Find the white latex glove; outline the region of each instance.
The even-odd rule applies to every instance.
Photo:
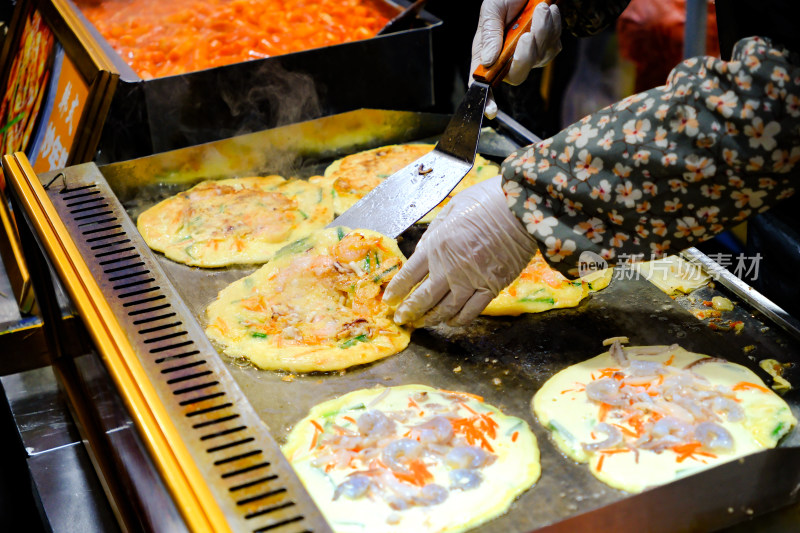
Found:
[[[475,318],[501,290],[513,281],[525,267],[538,248],[535,241],[509,209],[501,184],[501,177],[497,176],[468,188],[455,196],[434,220],[419,242],[414,253],[387,286],[383,300],[392,305],[399,303],[418,283],[422,282],[398,307],[393,317],[398,324],[430,325],[446,321],[452,325],[463,325]]]
[[[504,80],[513,85],[519,85],[525,80],[532,69],[543,66],[552,60],[561,50],[562,46],[560,41],[561,29],[560,13],[556,5],[549,5],[543,2],[535,7],[530,31],[522,35],[519,39],[509,71]],[[498,58],[502,47],[505,28],[524,7],[528,0],[483,0],[478,27],[473,42],[470,72],[474,72],[479,65],[490,67]],[[497,111],[497,106],[491,95],[485,107],[485,115],[489,118],[495,118]]]

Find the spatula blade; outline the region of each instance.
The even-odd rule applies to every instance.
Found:
[[[388,177],[375,188],[326,227],[345,226],[351,228],[370,229],[391,237],[396,237],[434,208],[453,190],[473,166],[489,85],[478,82],[472,84],[434,150]]]

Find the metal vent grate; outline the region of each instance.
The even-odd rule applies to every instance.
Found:
[[[273,532],[330,531],[328,527],[260,419],[241,392],[189,310],[183,302],[102,176],[93,164],[67,168],[64,183],[71,187],[47,191],[49,196],[127,335],[149,378],[183,438],[187,447],[234,531]]]

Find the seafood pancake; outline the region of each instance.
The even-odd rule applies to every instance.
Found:
[[[588,463],[592,474],[610,486],[632,492],[663,484],[714,466],[776,445],[797,423],[788,405],[746,367],[720,359],[689,352],[676,345],[622,348],[616,340],[609,351],[586,361],[566,368],[548,380],[533,398],[532,407],[540,423],[550,430],[553,440],[566,455],[579,462]]]
[[[332,197],[328,180],[320,176],[308,180],[286,179],[274,176],[252,177],[206,181],[161,202],[142,213],[137,220],[137,226],[148,246],[175,261],[193,266],[220,267],[235,264],[265,263],[282,246],[328,224],[333,218]]]
[[[439,390],[421,385],[406,385],[398,387],[363,389],[317,405],[291,431],[283,451],[334,531],[338,533],[378,531],[388,533],[451,532],[467,530],[503,514],[517,496],[533,485],[540,476],[539,453],[535,437],[524,420],[507,415],[472,394]]]
[[[498,294],[483,311],[482,315],[505,316],[516,316],[523,313],[541,312],[556,308],[575,307],[590,293],[598,291],[608,286],[612,278],[613,268],[595,272],[576,280],[569,280],[557,271],[550,268],[538,250],[535,256],[516,279]]]
[[[233,357],[245,357],[261,368],[304,372],[337,370],[387,357],[404,349],[409,342],[410,331],[393,323],[390,317],[393,310],[381,300],[385,287],[405,260],[394,240],[369,230],[348,230],[340,227],[319,230],[277,252],[270,262],[252,274],[231,284],[220,292],[216,300],[207,309],[207,336],[222,347],[224,353]]]
[[[643,262],[636,262],[632,264],[632,268],[650,282],[667,294],[670,295],[680,292],[687,294],[706,285],[711,279],[700,266],[689,262],[678,256],[672,255],[660,259]]]
[[[373,149],[357,153],[335,161],[325,170],[325,176],[333,179],[334,199],[334,209],[337,215],[344,212],[379,184],[382,180],[403,168],[434,149],[434,144],[396,144]],[[498,175],[500,167],[476,154],[474,166],[450,194],[436,207],[418,222],[422,223],[431,222],[453,195],[479,182]]]

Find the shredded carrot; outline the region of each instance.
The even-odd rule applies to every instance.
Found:
[[[623,426],[616,424],[612,424],[621,430],[624,434],[634,438],[637,438],[639,435],[633,431]]]
[[[697,459],[693,456],[698,455],[712,458],[716,458],[717,456],[711,453],[705,452],[699,450],[703,445],[699,442],[696,441],[670,447],[679,456],[675,459],[679,464],[688,458]]]
[[[404,472],[391,471],[392,475],[398,480],[406,482],[410,484],[416,484],[416,478],[413,474]]]
[[[413,407],[419,410],[421,410],[420,406],[411,398],[409,396],[408,403],[408,407]]]
[[[309,420],[315,428],[315,430],[309,450],[312,450],[316,448],[317,443],[319,435],[325,431],[320,424],[314,420]]]
[[[598,420],[602,422],[603,421],[604,421],[608,413],[614,407],[609,404],[605,403],[601,403],[598,415]]]
[[[669,366],[671,366],[672,365],[674,361],[675,355],[671,355],[669,359],[664,362],[664,365]]]
[[[219,317],[214,321],[213,326],[217,328],[223,335],[227,335],[229,331],[229,329],[226,322],[221,318]]]
[[[496,429],[498,428],[498,424],[490,417],[491,413],[483,413],[480,415],[486,424],[486,432],[490,439],[496,439]]]
[[[701,445],[699,442],[692,442],[684,444],[674,446],[671,448],[678,456],[676,459],[677,462],[682,462],[693,455]]]
[[[487,439],[485,433],[489,433],[494,432],[494,428],[489,425],[485,419],[480,416],[475,416],[471,417],[455,419],[451,420],[453,427],[455,433],[464,435],[469,445],[473,445],[480,442],[480,446],[490,452],[494,452],[493,448]]]
[[[630,425],[636,433],[636,436],[639,437],[644,433],[644,423],[643,416],[640,414],[632,416],[628,420],[628,425]],[[650,421],[655,421],[661,418],[661,416],[654,413],[650,414]]]
[[[628,448],[621,448],[617,449],[613,449],[601,450],[599,453],[606,455],[614,455],[616,454],[629,452],[632,451]]]
[[[266,304],[263,295],[258,295],[243,299],[240,301],[240,305],[245,309],[250,311],[259,312],[266,312]]]
[[[747,382],[740,382],[731,387],[735,391],[739,391],[751,389],[756,390],[767,393],[772,392],[765,387],[753,383]]]
[[[585,387],[584,383],[576,382],[574,383],[578,386],[575,388],[562,390],[560,394],[565,394],[569,392],[581,392],[585,391]]]
[[[516,442],[519,436],[519,432],[517,431],[516,431],[512,434],[511,439],[511,441],[514,442]]]
[[[600,369],[600,378],[607,377],[613,377],[616,372],[619,372],[620,368],[609,367],[607,368]]]
[[[392,475],[397,479],[418,486],[425,486],[429,481],[433,480],[433,476],[422,461],[417,459],[415,459],[408,462],[409,472],[396,471],[392,470]]]
[[[440,389],[440,392],[469,398],[474,399],[480,402],[483,402],[483,397],[473,394],[465,392],[459,391],[455,391]]]
[[[492,417],[494,413],[492,412],[485,412],[480,415],[485,419],[488,424],[496,428],[500,426],[499,425],[496,421],[494,421]]]
[[[353,424],[357,424],[356,420],[349,416],[344,416],[343,419],[349,421],[347,422],[351,422]]]
[[[375,244],[379,249],[388,254],[393,254],[392,250],[391,250],[387,248],[386,247],[381,240],[378,240]]]
[[[467,405],[462,402],[459,402],[460,405],[465,409],[474,415],[477,415],[478,413]]]
[[[597,465],[597,472],[601,471],[603,466],[604,462],[606,456],[613,455],[621,453],[626,453],[632,451],[631,449],[627,448],[620,448],[618,449],[613,449],[601,450],[597,453],[599,453],[599,457]]]
[[[432,480],[433,476],[426,467],[424,463],[420,460],[416,459],[409,462],[409,467],[415,475],[420,482],[419,484],[424,485],[428,481]]]

